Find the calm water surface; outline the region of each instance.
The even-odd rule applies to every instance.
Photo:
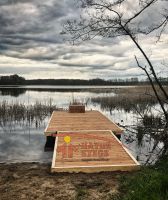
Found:
[[[114,121],[114,122],[119,123],[122,125],[136,125],[138,119],[137,115],[131,112],[128,113],[123,110],[114,110],[110,113],[109,109],[105,110],[102,110],[99,104],[93,104],[90,98],[95,97],[111,96],[115,95],[114,90],[110,90],[110,88],[120,88],[124,86],[111,87],[97,86],[92,87],[86,86],[74,86],[76,87],[68,86],[34,86],[18,87],[6,86],[4,87],[0,87],[0,102],[5,101],[12,103],[18,102],[26,104],[34,104],[37,102],[46,103],[50,101],[51,102],[59,107],[67,109],[70,102],[74,99],[87,104],[86,109],[88,110],[93,109],[101,111],[105,115]],[[51,162],[52,158],[52,152],[44,152],[45,138],[44,134],[44,130],[50,117],[46,117],[38,126],[35,121],[30,124],[26,122],[9,122],[5,125],[0,125],[0,162]],[[151,156],[151,161],[155,158],[155,154],[151,152],[153,145],[153,140],[147,136],[144,139],[141,145],[139,147],[137,140],[136,135],[133,135],[126,131],[122,136],[121,140],[138,160],[143,163]],[[93,89],[99,89],[97,90],[87,90],[92,88]]]

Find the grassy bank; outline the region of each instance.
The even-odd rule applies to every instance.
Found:
[[[164,158],[153,166],[151,167],[144,167],[138,172],[134,173],[130,175],[122,176],[120,180],[120,200],[167,200],[168,198],[168,175],[167,171],[168,167],[168,158]]]
[[[167,172],[168,166],[168,158],[164,159],[152,167],[143,167],[140,171],[136,172],[105,172],[94,174],[83,174],[85,173],[71,174],[66,173],[52,174],[50,172],[50,164],[29,163],[11,164],[0,164],[0,193],[1,199],[6,200],[16,200],[26,199],[31,200],[35,199],[46,200],[55,200],[59,199],[66,200],[92,200],[94,199],[101,200],[168,200],[168,176]]]

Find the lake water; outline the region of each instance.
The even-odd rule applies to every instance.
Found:
[[[86,104],[86,110],[99,110],[105,115],[116,123],[123,125],[136,125],[138,117],[135,113],[129,112],[129,113],[122,110],[116,110],[116,109],[111,112],[107,109],[102,110],[100,105],[96,103],[92,103],[90,98],[94,97],[115,96],[114,88],[118,89],[124,86],[111,87],[113,86],[72,86],[25,86],[27,87],[22,86],[18,87],[10,86],[7,87],[0,87],[0,102],[6,101],[13,104],[16,103],[22,103],[26,105],[35,104],[36,102],[40,102],[45,105],[47,102],[51,102],[58,106],[56,107],[67,109],[70,102],[74,99]],[[49,117],[47,117],[43,120],[42,120],[38,126],[35,121],[30,124],[26,122],[21,121],[15,122],[10,121],[5,125],[1,124],[0,129],[0,162],[51,162],[52,158],[52,152],[44,152],[45,138],[44,134],[44,130],[48,122]],[[155,158],[155,154],[151,152],[153,145],[153,140],[147,135],[144,139],[141,145],[139,145],[136,136],[132,134],[127,131],[125,131],[121,138],[121,140],[124,144],[139,161],[141,164],[145,163],[147,159],[151,156],[150,160],[153,161]]]

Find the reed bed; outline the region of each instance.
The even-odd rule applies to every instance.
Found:
[[[155,106],[159,103],[158,102],[153,92],[151,87],[147,86],[147,87],[142,86],[144,87],[123,88],[119,89],[115,89],[115,96],[111,96],[97,97],[91,99],[92,102],[100,104],[102,110],[103,109],[107,109],[111,112],[115,109],[119,110],[123,110],[126,112],[132,112],[136,113],[138,117],[138,121],[136,125],[134,124],[130,127],[125,127],[126,130],[131,132],[132,134],[133,132],[133,139],[135,134],[136,134],[136,138],[138,142],[138,145],[141,145],[143,140],[148,134],[149,138],[153,139],[153,148],[151,152],[153,152],[157,149],[159,149],[158,156],[163,155],[167,152],[168,147],[167,130],[166,126],[165,126],[167,122],[165,120],[162,116],[162,112],[160,112],[158,108],[158,111]],[[166,101],[160,92],[160,96],[162,97],[163,102],[167,102]],[[163,147],[159,147],[159,143],[163,143]],[[153,106],[157,112],[153,112]],[[167,86],[165,89],[168,90]],[[149,160],[148,158],[147,163]]]
[[[155,96],[152,88],[150,85],[145,85],[147,86],[138,86],[123,88],[116,88],[114,89],[116,94],[126,94],[130,93],[134,94],[138,94],[150,96],[152,95],[153,97]],[[155,86],[157,91],[160,93],[158,94],[162,96],[162,94],[158,87],[159,86]],[[164,86],[165,89],[168,93],[168,86]]]
[[[45,119],[46,117],[51,115],[51,114],[54,110],[58,110],[57,106],[51,103],[53,102],[49,101],[44,103],[37,102],[34,104],[27,105],[23,103],[13,102],[13,103],[6,101],[4,101],[0,103],[0,120],[1,124],[5,124],[6,122],[13,121],[17,122],[22,121],[26,121],[30,123],[31,123],[34,121],[41,121]]]
[[[116,95],[114,96],[95,97],[90,100],[93,101],[91,102],[100,104],[101,108],[104,109],[108,109],[111,111],[115,109],[119,110],[123,110],[122,109],[127,112],[133,111],[137,111],[143,112],[148,109],[157,104],[158,102],[150,86],[142,87],[138,86],[138,87],[125,88],[121,88],[115,89],[113,90]]]

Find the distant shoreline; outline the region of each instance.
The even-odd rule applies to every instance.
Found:
[[[1,86],[8,85],[13,85],[17,86],[20,85],[24,86],[35,85],[41,85],[46,86],[50,85],[55,86],[79,86],[108,86],[106,87],[113,86],[121,86],[140,85],[144,85],[149,84],[149,82],[146,78],[146,80],[140,80],[136,77],[128,78],[123,79],[115,77],[116,78],[106,80],[104,79],[99,78],[91,79],[25,79],[24,77],[18,76],[16,73],[15,75],[5,76],[0,76],[0,84]],[[166,78],[162,78],[162,84],[168,84],[168,80]]]
[[[0,85],[0,88],[24,88],[29,89],[33,88],[34,89],[43,88],[47,88],[51,89],[50,88],[67,89],[71,89],[75,88],[78,89],[82,89],[89,88],[87,89],[94,88],[109,88],[124,87],[135,87],[139,85],[48,85],[42,84],[44,85],[40,84],[42,85],[36,84],[38,85],[34,84],[31,84],[33,85]]]

